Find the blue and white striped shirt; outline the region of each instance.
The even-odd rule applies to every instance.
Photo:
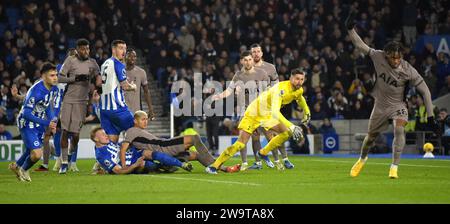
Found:
[[[104,111],[105,110],[109,111],[112,110],[122,110],[127,108],[124,96],[120,83],[121,82],[127,79],[125,65],[114,57],[111,57],[104,62],[101,67],[102,85],[102,93],[100,97],[100,110]]]
[[[102,167],[104,169],[109,173],[113,173],[113,171],[112,171],[115,166],[120,165],[120,160],[119,155],[120,149],[120,145],[110,141],[109,144],[98,148],[96,146],[95,149],[95,153],[96,159]],[[126,165],[130,167],[132,158],[133,155],[131,151],[127,151],[126,154]]]
[[[19,129],[28,128],[33,129],[37,129],[43,132],[50,122],[55,116],[53,109],[50,103],[54,103],[55,98],[58,94],[58,88],[53,85],[49,91],[45,86],[43,80],[39,80],[29,89],[26,95],[25,100],[19,113],[17,120],[17,122]]]
[[[67,83],[59,83],[56,85],[58,89],[58,93],[56,97],[55,96],[54,106],[55,112],[55,116],[59,117],[59,112],[60,112],[64,95],[65,90],[67,85]],[[62,66],[62,64],[58,64],[57,66],[57,70],[58,74],[60,73]]]

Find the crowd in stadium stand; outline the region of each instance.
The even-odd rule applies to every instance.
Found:
[[[90,40],[91,54],[100,66],[110,55],[110,42],[115,39],[123,39],[132,46],[142,51],[151,74],[160,87],[169,91],[172,82],[183,79],[191,83],[194,72],[203,72],[203,81],[216,80],[225,83],[239,68],[239,53],[255,43],[260,43],[263,49],[264,60],[274,64],[281,80],[287,79],[290,70],[302,66],[308,73],[305,88],[305,95],[312,112],[312,120],[333,119],[368,119],[373,105],[373,99],[365,88],[366,82],[374,72],[370,59],[356,51],[348,38],[343,22],[351,8],[358,10],[357,23],[358,32],[369,46],[381,49],[388,40],[399,40],[405,45],[404,59],[411,63],[425,79],[434,99],[450,91],[449,55],[442,53],[437,54],[431,45],[427,44],[424,51],[415,53],[415,40],[421,35],[449,34],[450,30],[449,1],[432,0],[406,1],[373,0],[356,2],[345,0],[303,0],[297,1],[279,0],[255,1],[221,0],[208,1],[194,0],[177,0],[155,1],[138,0],[116,1],[77,0],[37,1],[21,1],[4,0],[0,6],[0,72],[1,78],[0,123],[9,125],[14,124],[21,102],[12,96],[11,89],[15,84],[20,94],[25,94],[27,90],[40,76],[38,67],[45,61],[60,63],[64,60],[67,49],[74,46],[78,37]],[[413,93],[408,106],[413,120],[419,106]],[[291,115],[292,108],[286,108],[287,117]]]

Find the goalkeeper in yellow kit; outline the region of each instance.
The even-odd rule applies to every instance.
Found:
[[[284,117],[280,111],[281,107],[290,103],[295,100],[299,106],[304,110],[302,123],[308,123],[310,119],[310,111],[303,95],[303,90],[302,86],[305,80],[305,73],[301,68],[292,70],[288,81],[280,82],[264,92],[247,107],[243,118],[239,124],[238,128],[240,131],[238,140],[231,146],[224,150],[214,163],[206,168],[206,172],[212,174],[216,174],[219,167],[237,152],[243,149],[254,131],[260,126],[268,130],[272,130],[280,134],[272,138],[266,146],[257,153],[263,160],[269,160],[268,153],[277,148],[292,136],[296,141],[300,141],[303,137],[302,130],[300,127],[293,124]]]

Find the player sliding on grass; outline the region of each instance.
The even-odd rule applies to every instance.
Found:
[[[206,172],[212,174],[217,174],[217,169],[237,152],[245,147],[246,144],[254,131],[261,126],[267,130],[271,130],[279,133],[274,138],[270,139],[269,143],[257,153],[261,158],[267,161],[269,160],[267,154],[271,151],[279,147],[293,135],[295,141],[300,141],[303,137],[301,128],[293,124],[284,117],[280,111],[281,106],[288,104],[295,100],[304,112],[303,123],[308,123],[310,118],[310,111],[304,97],[302,96],[303,92],[302,84],[305,82],[305,72],[300,69],[295,69],[291,71],[290,79],[287,81],[280,82],[263,93],[249,105],[245,112],[245,114],[238,127],[240,131],[238,140],[231,146],[224,150],[213,164],[206,168]]]
[[[394,129],[393,150],[393,156],[389,174],[389,178],[398,178],[398,167],[402,151],[405,144],[405,133],[404,128],[407,123],[408,117],[408,111],[404,99],[405,88],[409,85],[413,86],[423,95],[428,116],[428,123],[432,125],[433,130],[437,131],[438,127],[433,116],[433,107],[430,92],[423,79],[416,70],[416,69],[403,59],[402,47],[400,43],[392,41],[386,44],[383,50],[376,50],[368,46],[363,42],[354,29],[355,24],[354,17],[354,12],[351,12],[345,23],[348,30],[349,36],[352,42],[360,52],[371,57],[376,71],[376,79],[373,83],[373,90],[372,94],[375,99],[375,104],[369,120],[368,130],[368,134],[364,139],[359,160],[355,163],[351,170],[350,175],[354,177],[358,176],[366,161],[369,149],[379,134],[387,128],[389,119],[393,120]]]
[[[148,116],[146,112],[140,110],[135,112],[134,117],[134,126],[126,131],[125,138],[120,149],[120,162],[125,165],[127,149],[128,151],[133,147],[138,150],[150,152],[167,154],[184,161],[191,161],[195,160],[199,161],[202,165],[207,166],[213,163],[214,159],[198,135],[187,135],[168,139],[158,138],[146,130],[148,123]],[[223,172],[237,172],[240,168],[239,164],[231,167],[222,167]],[[195,146],[197,151],[198,152],[189,151],[190,146]]]
[[[100,127],[96,127],[91,132],[90,136],[91,140],[95,142],[95,153],[96,159],[103,169],[112,174],[145,174],[151,171],[156,171],[163,166],[173,166],[180,167],[188,171],[192,171],[192,164],[186,162],[182,162],[177,159],[172,157],[165,153],[147,150],[138,151],[133,148],[126,153],[126,159],[122,162],[118,161],[118,156],[120,149],[119,145],[111,141],[105,131]],[[160,162],[160,164],[155,163],[150,160],[156,160]]]

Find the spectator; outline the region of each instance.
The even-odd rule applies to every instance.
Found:
[[[348,94],[353,98],[363,98],[361,97],[367,94],[367,93],[365,88],[363,84],[360,79],[354,79],[352,83],[348,90]]]
[[[444,87],[440,88],[442,89],[440,90],[438,95],[441,96],[443,96],[449,93],[450,93],[450,75],[446,77],[446,81]]]
[[[436,67],[437,72],[436,75],[437,75],[436,80],[437,78],[436,85],[436,94],[438,94],[440,92],[441,88],[445,86],[446,78],[446,77],[450,76],[450,68],[449,59],[450,55],[445,54],[444,52],[440,52],[439,54],[438,52],[438,59]]]
[[[181,35],[177,36],[178,42],[181,45],[182,49],[184,55],[188,55],[190,51],[194,51],[195,47],[195,40],[192,34],[190,34],[187,27],[186,26],[182,26],[181,29]]]
[[[10,125],[8,124],[10,124],[7,118],[6,110],[2,107],[0,105],[0,124]]]
[[[368,110],[367,110],[363,108],[361,100],[357,99],[359,100],[354,101],[354,102],[351,109],[346,117],[346,118],[351,119],[368,119],[369,117],[369,115]]]
[[[335,134],[336,132],[336,131],[333,126],[329,118],[324,118],[322,124],[319,129],[319,133],[322,134]]]
[[[403,32],[404,38],[406,45],[411,46],[415,43],[416,40],[416,36],[417,32],[416,27],[417,9],[415,3],[411,0],[406,0],[406,4],[402,6],[403,10],[402,18]]]
[[[348,106],[349,106],[347,98],[339,91],[335,91],[337,92],[333,96],[329,98],[328,103],[330,110],[330,114],[332,118],[337,119],[343,119],[346,114],[347,114],[349,110]]]
[[[328,116],[326,112],[322,107],[320,102],[316,102],[313,107],[313,112],[311,114],[311,120],[322,120]]]
[[[441,108],[439,113],[439,117],[438,120],[440,123],[441,131],[442,135],[441,142],[442,140],[442,145],[444,148],[444,153],[445,155],[449,155],[450,151],[450,116],[449,116],[446,108]]]
[[[219,135],[223,135],[227,136],[228,135],[232,135],[233,127],[233,123],[230,118],[225,118],[221,123],[219,126],[219,130],[218,133]]]
[[[417,98],[416,120],[416,122],[415,131],[432,131],[431,128],[428,123],[427,117],[430,116],[434,116],[434,114],[433,115],[429,115],[427,114],[423,99],[423,97],[419,95]],[[438,107],[434,106],[434,111],[432,111],[436,114],[438,114],[437,108]]]
[[[4,141],[5,140],[12,140],[12,134],[8,131],[5,129],[5,124],[1,123],[0,124],[0,140]]]

